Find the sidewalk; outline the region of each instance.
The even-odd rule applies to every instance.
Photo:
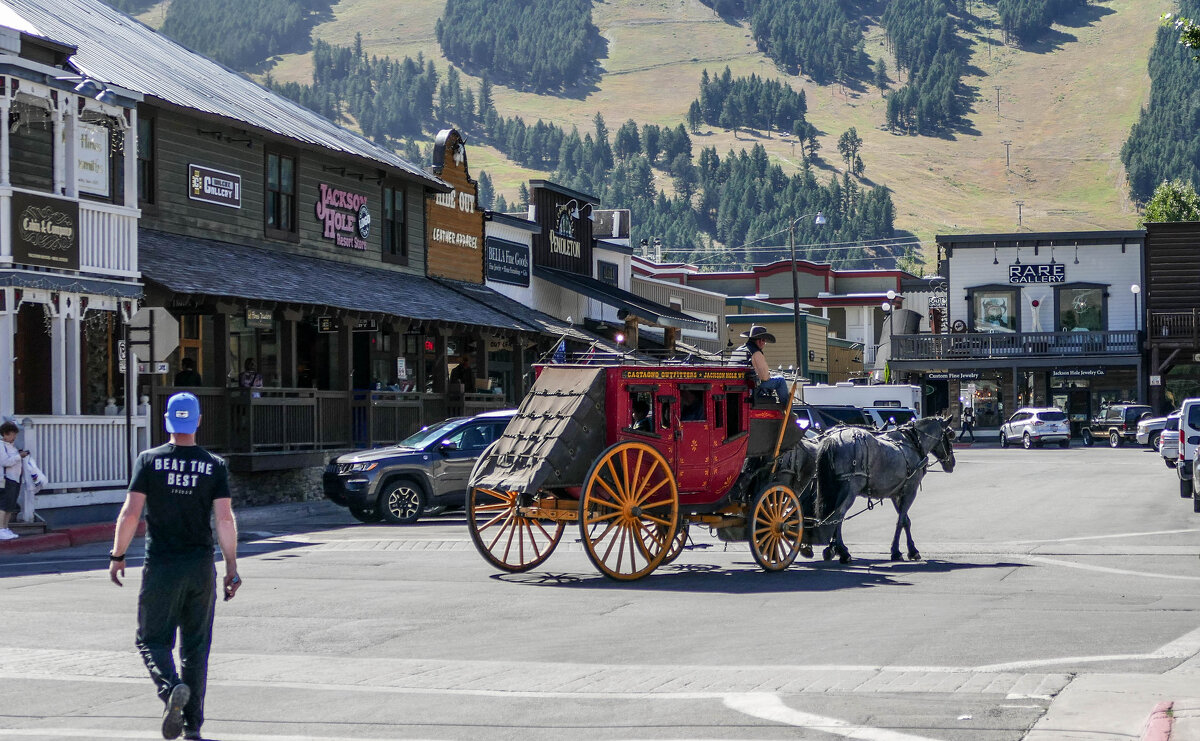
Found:
[[[30,554],[102,542],[111,543],[114,535],[115,521],[102,522],[69,526],[41,534],[25,535],[13,540],[0,541],[0,556]],[[345,509],[325,500],[310,501],[234,509],[240,530],[260,526],[279,520],[318,514],[322,515],[344,513]],[[141,536],[146,532],[144,519],[140,524],[136,535]]]

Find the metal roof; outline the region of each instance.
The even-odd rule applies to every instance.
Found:
[[[38,35],[79,47],[71,62],[84,75],[142,93],[146,97],[236,121],[300,142],[372,160],[443,188],[447,184],[390,151],[261,86],[229,68],[188,49],[97,0],[0,0],[0,18],[14,24],[13,13]]]

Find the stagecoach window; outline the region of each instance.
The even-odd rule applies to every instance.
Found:
[[[705,394],[704,390],[681,388],[680,417],[681,421],[703,421],[707,419]]]
[[[717,395],[714,399],[714,428],[719,430],[720,428],[724,426],[724,407],[723,398]]]
[[[662,396],[659,400],[657,420],[659,429],[666,429],[670,427],[671,421],[671,405],[673,401],[672,397]]]
[[[742,408],[741,397],[741,393],[725,393],[727,414],[726,423],[726,437],[732,437],[744,431],[744,425],[741,416]]]
[[[654,434],[654,425],[652,412],[653,406],[653,399],[650,391],[639,391],[630,389],[629,394],[629,400],[630,420],[627,428],[637,431]]]

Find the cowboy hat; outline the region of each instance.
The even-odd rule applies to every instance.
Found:
[[[768,342],[772,343],[776,342],[775,337],[767,331],[765,327],[754,325],[746,332],[741,333],[740,337],[748,338],[752,340],[764,339]]]

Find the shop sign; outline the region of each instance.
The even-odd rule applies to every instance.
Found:
[[[81,121],[76,121],[76,166],[78,189],[82,192],[107,198],[110,194],[110,133],[107,127]]]
[[[188,164],[189,199],[237,209],[241,207],[241,176],[194,164]]]
[[[932,309],[945,309],[947,305],[947,295],[938,293],[940,294],[934,294],[929,297],[928,303],[928,307]]]
[[[1162,386],[1162,375],[1149,375],[1149,386]]]
[[[317,328],[319,333],[335,333],[341,328],[341,324],[335,317],[317,317]],[[353,332],[373,332],[378,330],[378,322],[374,319],[363,319],[356,322],[352,328]]]
[[[79,208],[77,202],[14,191],[11,196],[12,230],[12,258],[14,263],[70,270],[79,270],[80,261],[79,238]]]
[[[925,375],[928,380],[967,380],[969,381],[981,379],[981,373],[974,371],[962,371],[960,372],[932,372]]]
[[[501,283],[526,287],[530,285],[529,246],[493,237],[486,237],[486,279]]]
[[[366,196],[339,189],[325,183],[319,184],[320,196],[315,205],[316,218],[324,223],[323,238],[334,240],[337,246],[358,250],[366,250],[367,245],[366,241],[370,235],[371,219],[367,204]]]
[[[271,310],[248,308],[246,310],[245,323],[248,328],[253,328],[270,330],[274,328],[273,313]]]
[[[1106,369],[1102,368],[1073,368],[1069,369],[1054,369],[1051,374],[1055,376],[1068,377],[1098,377],[1106,375]]]
[[[1009,269],[1009,284],[1042,284],[1065,283],[1065,263],[1052,263],[1050,264],[1010,264]]]

